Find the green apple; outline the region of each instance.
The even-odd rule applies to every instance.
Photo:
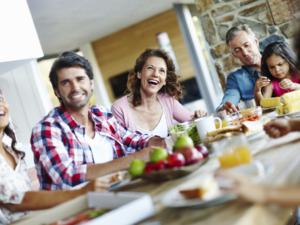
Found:
[[[174,149],[184,148],[188,147],[192,147],[194,146],[193,141],[188,135],[181,135],[183,136],[179,136],[175,142],[174,147]]]
[[[132,177],[136,177],[142,175],[144,171],[145,166],[145,162],[142,160],[138,159],[134,159],[130,164],[128,172],[129,172],[129,173]]]
[[[153,162],[157,162],[162,160],[166,160],[168,156],[168,154],[167,150],[161,147],[154,147],[150,153],[150,161]]]

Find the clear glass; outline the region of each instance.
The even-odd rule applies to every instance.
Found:
[[[249,145],[245,136],[243,135],[235,135],[230,137],[229,137],[218,142],[214,144],[214,152],[215,150],[220,164],[221,169],[222,168],[229,168],[237,166],[244,164],[247,164],[252,162],[252,154],[250,150]]]

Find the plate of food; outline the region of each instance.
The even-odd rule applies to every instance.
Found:
[[[127,171],[125,169],[124,171],[120,171],[116,172],[100,177],[96,179],[97,185],[97,186],[100,190],[102,188],[105,190],[109,189],[108,190],[112,187],[117,186],[124,181],[129,179],[130,177]]]
[[[145,173],[139,177],[146,180],[148,180],[157,182],[175,179],[185,176],[195,171],[204,164],[208,161],[208,158],[204,158],[200,160],[199,161],[189,165],[179,167],[171,168],[165,167],[164,169],[151,171],[150,173]]]
[[[162,181],[174,179],[184,176],[193,172],[208,161],[208,157],[209,153],[207,148],[203,145],[199,144],[195,145],[192,139],[187,135],[182,135],[177,138],[171,151],[161,147],[153,147],[149,155],[149,161],[146,161],[138,159],[134,159],[131,163],[128,171],[132,178],[132,179],[139,178],[152,181]]]
[[[219,187],[218,183],[213,174],[207,174],[200,177],[195,178],[183,184],[178,186],[165,194],[162,199],[161,202],[164,206],[172,208],[193,207],[202,208],[209,207],[221,204],[236,199],[236,196],[233,194],[223,192]]]

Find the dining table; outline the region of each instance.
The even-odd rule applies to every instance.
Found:
[[[164,204],[163,199],[173,190],[184,184],[207,174],[212,174],[219,169],[218,157],[212,153],[207,162],[192,173],[186,176],[176,179],[160,182],[155,182],[143,180],[119,188],[117,191],[122,191],[145,192],[151,195],[157,213],[152,217],[140,222],[141,225],[163,225],[167,224],[178,225],[195,225],[193,224],[214,225],[218,224],[227,225],[285,225],[295,214],[295,208],[284,207],[274,204],[264,205],[251,203],[237,197],[217,204],[198,207],[197,206],[175,207]],[[263,133],[248,141],[253,157],[253,161],[257,161],[263,164],[268,170],[261,181],[262,185],[267,185],[271,187],[296,185],[300,185],[300,159],[299,155],[300,147],[300,132],[293,132],[280,138],[275,139],[271,138],[262,131]]]
[[[200,179],[209,175],[214,178],[215,171],[220,170],[220,166],[216,152],[218,145],[216,141],[215,146],[203,164],[187,175],[180,177],[159,182],[146,179],[140,179],[131,180],[123,185],[115,186],[109,191],[118,192],[138,192],[150,195],[154,208],[154,215],[137,223],[140,225],[212,225],[220,224],[225,225],[290,225],[295,216],[296,208],[291,208],[273,204],[255,204],[244,200],[231,194],[224,193],[224,196],[231,196],[222,201],[217,201],[212,204],[179,205],[173,204],[166,204],[166,199],[177,191],[184,185]],[[300,159],[299,155],[300,147],[300,132],[292,132],[282,137],[274,139],[268,136],[262,128],[264,123],[273,118],[265,114],[253,127],[258,128],[257,132],[249,133],[245,135],[248,141],[249,148],[252,154],[252,161],[250,165],[256,163],[263,166],[264,172],[260,179],[254,179],[253,182],[257,182],[272,188],[283,186],[300,186]],[[55,209],[49,209],[39,212],[33,212],[27,216],[29,218],[51,210],[56,214]],[[249,175],[249,179],[256,178]],[[247,173],[243,175],[247,176]]]

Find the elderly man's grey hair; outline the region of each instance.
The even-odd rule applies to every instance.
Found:
[[[226,34],[226,44],[228,45],[231,40],[241,31],[244,31],[255,39],[256,37],[255,33],[252,30],[249,26],[245,24],[240,24],[242,25],[235,26],[229,29]]]

